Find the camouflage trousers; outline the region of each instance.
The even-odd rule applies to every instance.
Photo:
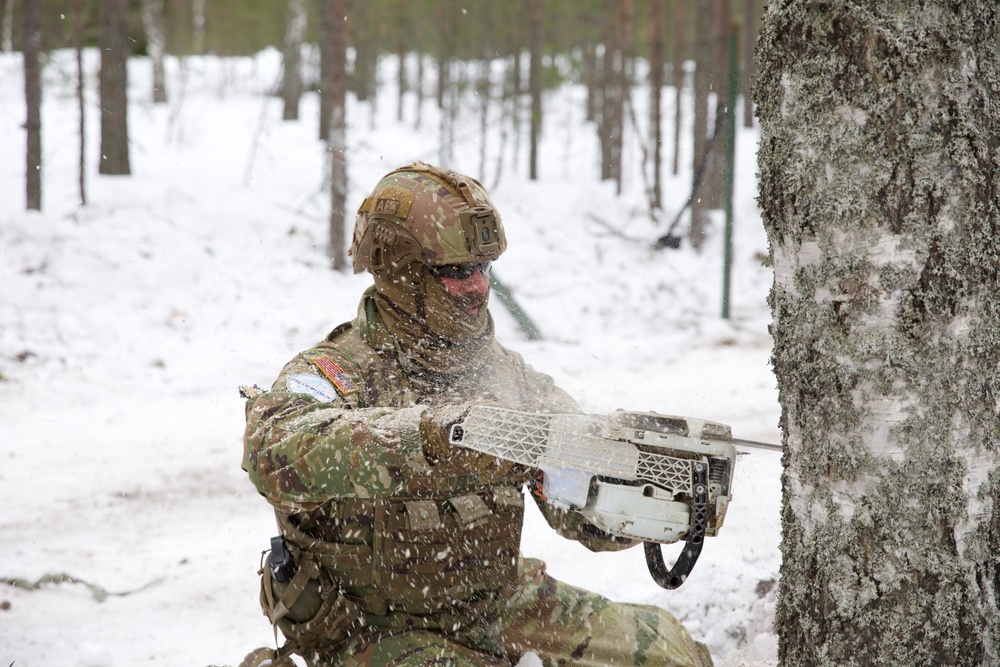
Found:
[[[370,628],[356,636],[337,652],[308,660],[312,667],[513,667],[527,651],[535,653],[545,667],[567,666],[574,667],[646,666],[651,667],[710,667],[712,663],[707,648],[693,640],[677,619],[664,610],[651,606],[616,603],[596,594],[561,583],[546,574],[544,563],[534,559],[522,559],[520,584],[483,641],[477,641],[474,636],[456,637],[426,630],[382,631]]]

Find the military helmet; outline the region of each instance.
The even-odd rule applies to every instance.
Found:
[[[380,180],[369,197],[364,200],[357,213],[350,251],[355,273],[367,270],[377,276],[392,272],[414,261],[418,261],[429,267],[476,263],[495,260],[506,248],[506,240],[500,216],[481,183],[470,177],[421,162],[416,162],[389,173]]]

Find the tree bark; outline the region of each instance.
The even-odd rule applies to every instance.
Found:
[[[127,121],[127,60],[129,53],[128,29],[126,20],[128,4],[127,0],[100,0],[99,6],[100,22],[99,40],[101,56],[100,79],[101,121],[101,154],[99,173],[106,175],[130,175],[130,169]]]
[[[347,55],[348,29],[347,23],[348,9],[348,0],[329,0],[332,28],[330,37],[331,59],[331,112],[328,146],[331,163],[331,200],[329,253],[333,270],[345,271],[348,266],[346,255],[346,209],[347,187],[346,150],[346,125]]]
[[[141,13],[147,44],[147,51],[152,63],[152,87],[152,98],[154,103],[167,103],[167,98],[164,59],[166,41],[164,19],[164,0],[142,0]]]
[[[283,77],[282,81],[283,121],[299,120],[299,105],[303,88],[301,69],[301,62],[302,46],[307,26],[307,16],[305,0],[288,0],[283,49]]]
[[[25,0],[23,4],[22,29],[26,117],[25,125],[27,138],[26,155],[26,206],[28,210],[41,210],[42,182],[41,118],[40,114],[41,102],[40,58],[41,46],[40,0]]]
[[[779,0],[768,7],[758,46],[756,96],[761,132],[758,160],[760,198],[775,274],[771,297],[774,343],[772,362],[778,383],[784,441],[782,572],[775,623],[782,666],[943,665],[1000,665],[1000,502],[1000,269],[1000,85],[996,52],[998,8],[994,0],[873,3],[861,0]]]

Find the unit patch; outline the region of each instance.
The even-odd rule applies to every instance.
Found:
[[[346,373],[338,364],[328,357],[318,357],[311,361],[313,362],[333,384],[342,396],[346,396],[357,391],[358,387],[354,384]]]
[[[338,398],[337,392],[332,384],[325,378],[321,376],[313,374],[298,374],[289,378],[286,383],[286,391],[293,393],[304,393],[312,396],[323,402],[331,402]]]

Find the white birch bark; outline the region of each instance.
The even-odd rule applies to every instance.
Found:
[[[771,298],[775,346],[772,360],[778,382],[786,449],[783,488],[783,567],[776,618],[781,665],[982,665],[999,663],[1000,509],[996,502],[1000,479],[1000,163],[1000,89],[995,51],[998,7],[993,0],[872,3],[859,0],[777,0],[769,4],[758,47],[759,74],[755,88],[762,131],[759,154],[760,196],[775,274]]]

